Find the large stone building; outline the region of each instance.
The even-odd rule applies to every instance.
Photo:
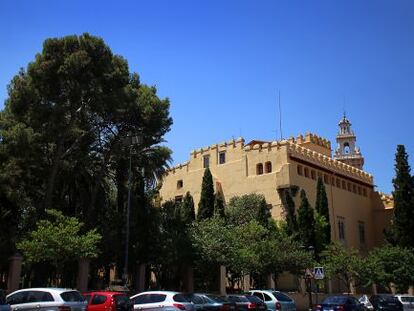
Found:
[[[376,191],[373,176],[363,170],[364,159],[355,144],[356,138],[351,129],[351,124],[344,114],[339,124],[339,132],[337,136],[338,147],[332,158],[331,143],[327,140],[311,133],[279,141],[264,141],[254,140],[247,143],[241,138],[192,151],[188,162],[176,166],[169,170],[163,181],[160,193],[163,201],[170,199],[180,201],[188,190],[197,204],[200,198],[201,184],[205,168],[209,167],[213,176],[216,191],[221,191],[227,203],[231,197],[252,193],[264,194],[274,219],[281,219],[284,215],[283,199],[285,190],[294,188],[306,190],[309,201],[314,205],[316,198],[316,184],[319,176],[325,183],[328,198],[331,224],[331,236],[345,245],[364,251],[383,243],[383,231],[390,221],[393,205],[392,198]],[[299,204],[299,194],[295,198],[297,207]]]

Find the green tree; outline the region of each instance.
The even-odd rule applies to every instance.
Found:
[[[224,217],[225,215],[225,208],[223,196],[221,192],[217,191],[215,194],[214,207],[214,213],[215,215],[219,215],[220,217]]]
[[[389,242],[394,245],[398,245],[404,247],[409,247],[414,248],[414,235],[412,234],[414,231],[414,179],[410,173],[410,167],[408,161],[408,156],[403,145],[398,145],[395,160],[395,169],[396,175],[393,181],[394,189],[393,193],[394,203],[394,213],[389,231],[385,233]]]
[[[302,189],[300,193],[301,202],[298,211],[298,218],[299,236],[300,240],[305,248],[315,247],[315,225],[314,210],[310,205],[306,195],[306,192]]]
[[[232,197],[229,201],[226,211],[226,215],[230,224],[241,224],[250,222],[252,220],[256,220],[260,224],[265,227],[269,227],[269,221],[271,217],[270,211],[264,196],[258,194],[252,193],[254,194],[247,194],[245,195]]]
[[[323,217],[326,224],[322,231],[323,235],[322,236],[322,241],[321,250],[331,242],[331,231],[329,211],[328,201],[325,186],[323,182],[321,177],[319,177],[317,183],[317,188],[315,208],[316,211],[320,217]]]
[[[357,286],[368,278],[368,269],[366,260],[362,258],[356,250],[351,249],[349,250],[337,243],[332,243],[322,254],[322,265],[324,266],[326,275],[330,278],[336,277],[345,285],[349,292],[351,292],[351,285]]]
[[[214,214],[214,189],[213,178],[209,168],[206,168],[203,176],[201,192],[200,199],[198,206],[198,210],[197,219],[200,220],[212,217]]]
[[[296,214],[295,209],[295,203],[290,193],[290,191],[286,191],[285,194],[286,218],[285,216],[286,222],[286,229],[288,234],[291,235],[296,235],[298,231],[298,226]]]
[[[183,201],[181,205],[181,220],[184,224],[189,225],[195,220],[195,213],[193,197],[191,196],[190,192],[187,192],[183,199]]]
[[[64,216],[62,213],[56,210],[46,210],[47,215],[51,216],[52,220],[45,219],[37,222],[37,228],[28,235],[28,237],[17,243],[17,247],[23,254],[25,260],[29,263],[49,262],[56,268],[58,273],[62,272],[63,264],[66,262],[83,258],[96,258],[98,254],[97,246],[102,236],[93,229],[83,234],[82,235],[81,230],[84,224],[79,222],[77,218]]]
[[[406,292],[409,286],[414,285],[414,254],[413,249],[405,248],[398,246],[385,245],[384,247],[376,248],[370,252],[368,258],[369,268],[369,280],[373,283],[375,283],[391,290],[390,286],[392,282],[397,285],[399,292]]]

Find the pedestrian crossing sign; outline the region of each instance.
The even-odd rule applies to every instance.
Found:
[[[323,267],[314,267],[313,274],[315,279],[324,279],[325,276],[324,269]]]

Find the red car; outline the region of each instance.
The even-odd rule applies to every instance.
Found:
[[[102,291],[95,291],[93,292],[86,292],[82,294],[82,295],[88,303],[88,311],[133,311],[133,306],[130,302],[128,295],[122,292]]]

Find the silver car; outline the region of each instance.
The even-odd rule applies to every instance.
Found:
[[[166,311],[194,311],[194,307],[193,303],[189,302],[182,293],[169,291],[149,291],[147,292],[143,292],[133,296],[130,299],[133,305],[135,311],[139,310],[148,311],[157,311],[161,310]]]
[[[414,296],[412,295],[402,294],[404,295],[398,295],[398,294],[394,296],[403,304],[403,310],[406,311],[414,311]]]
[[[255,296],[262,300],[266,305],[269,311],[296,311],[296,305],[293,299],[287,295],[281,292],[272,290],[250,290],[247,294]]]
[[[11,307],[12,311],[79,311],[86,311],[87,307],[87,303],[78,291],[70,289],[56,288],[31,288],[25,289],[18,290],[6,296],[6,301]]]

